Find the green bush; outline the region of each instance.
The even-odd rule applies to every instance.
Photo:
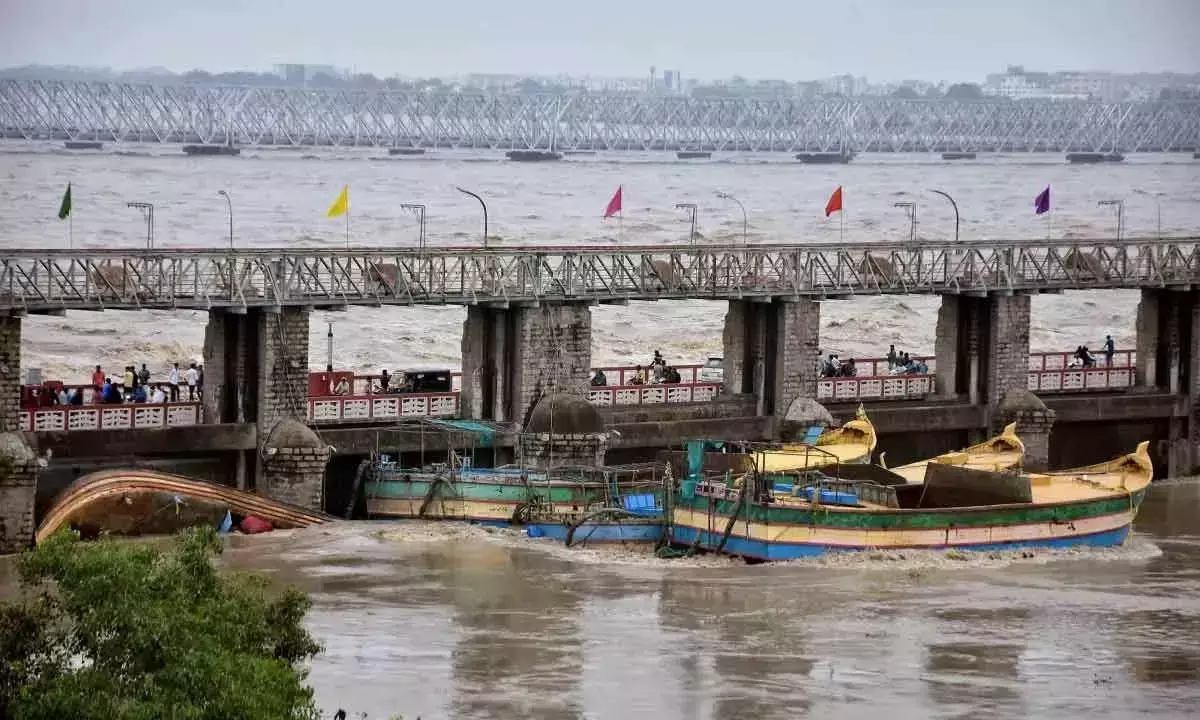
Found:
[[[0,606],[0,717],[21,720],[235,720],[308,719],[319,717],[302,663],[321,650],[300,623],[312,603],[295,588],[269,595],[266,580],[246,574],[219,572],[212,561],[223,546],[212,528],[183,532],[169,547],[108,540],[83,544],[75,533],[63,531],[20,559],[23,599]]]

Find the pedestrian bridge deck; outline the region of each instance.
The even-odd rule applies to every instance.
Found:
[[[350,248],[339,250],[272,249],[237,251],[184,249],[106,250],[9,249],[0,261],[0,312],[52,312],[74,309],[244,309],[250,307],[512,303],[533,302],[619,302],[631,300],[780,298],[892,294],[1046,292],[1081,289],[1187,286],[1200,283],[1200,237],[1172,238],[1078,239],[997,242],[794,244],[781,245],[525,246],[514,248],[447,247],[423,249]]]

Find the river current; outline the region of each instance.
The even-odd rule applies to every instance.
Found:
[[[742,212],[716,192],[730,193],[746,205],[749,243],[908,240],[909,220],[894,202],[918,202],[917,241],[953,238],[954,216],[950,204],[927,189],[951,192],[961,209],[963,240],[1116,236],[1116,215],[1099,200],[1123,199],[1128,236],[1156,234],[1159,206],[1164,233],[1195,233],[1200,227],[1200,163],[1185,155],[1131,156],[1125,163],[1071,167],[1058,155],[1002,156],[949,164],[935,156],[865,155],[844,166],[801,166],[784,155],[733,155],[712,161],[678,162],[669,154],[605,154],[550,163],[510,163],[495,153],[441,151],[417,158],[389,158],[379,150],[246,149],[240,157],[185,157],[176,146],[110,145],[98,153],[71,153],[55,143],[0,142],[0,248],[65,248],[69,237],[76,247],[145,247],[145,220],[128,202],[155,204],[155,245],[162,247],[220,247],[229,245],[227,207],[218,190],[227,190],[233,201],[235,243],[242,247],[340,247],[346,243],[346,223],[325,215],[343,185],[350,185],[350,239],[355,245],[414,246],[419,238],[416,218],[399,207],[403,203],[427,204],[428,243],[434,246],[478,241],[483,231],[479,204],[454,189],[455,184],[480,194],[488,202],[490,242],[498,246],[533,244],[683,242],[689,233],[688,217],[675,204],[696,203],[700,241],[737,242],[742,238]],[[96,362],[108,367],[147,362],[156,375],[175,361],[200,360],[205,312],[70,313],[66,318],[27,318],[21,366],[41,368],[45,377],[83,382]],[[312,367],[325,366],[327,322],[334,323],[334,365],[360,371],[421,366],[460,367],[462,308],[361,308],[313,315],[309,348]],[[598,365],[643,363],[655,347],[672,363],[696,363],[720,349],[725,303],[691,301],[594,308],[593,361]],[[915,354],[932,353],[937,300],[922,296],[894,296],[824,304],[821,348],[848,356],[881,356],[890,342]],[[1121,349],[1133,346],[1136,291],[1035,297],[1031,342],[1034,350],[1065,350],[1085,342],[1096,348],[1111,333]],[[825,202],[838,184],[845,187],[845,218],[824,217]],[[624,220],[600,219],[616,187],[623,186]],[[1053,210],[1049,219],[1033,215],[1033,197],[1050,184]],[[56,217],[66,183],[72,183],[73,213],[70,223]]]
[[[314,594],[309,626],[326,648],[313,664],[311,678],[323,708],[380,718],[401,712],[405,718],[667,718],[671,719],[878,718],[901,720],[936,718],[1190,718],[1200,707],[1200,482],[1172,481],[1152,485],[1129,543],[1111,550],[979,554],[928,552],[849,554],[826,559],[757,566],[715,557],[661,560],[614,550],[571,549],[510,530],[491,530],[448,523],[349,523],[233,540],[226,559],[236,566],[269,572]]]

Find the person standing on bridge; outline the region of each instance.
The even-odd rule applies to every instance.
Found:
[[[173,366],[169,373],[168,382],[170,393],[170,402],[179,402],[180,392],[180,371],[178,361]]]
[[[189,366],[185,374],[189,392],[189,402],[194,402],[196,399],[196,392],[199,378],[196,363],[192,362]]]
[[[1107,335],[1104,345],[1104,352],[1106,359],[1106,367],[1112,368],[1115,354],[1115,343],[1111,335]]]

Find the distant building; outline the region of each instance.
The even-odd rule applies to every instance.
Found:
[[[302,85],[313,80],[316,76],[342,77],[347,74],[343,71],[338,69],[331,65],[299,64],[276,64],[273,71],[288,85]]]

